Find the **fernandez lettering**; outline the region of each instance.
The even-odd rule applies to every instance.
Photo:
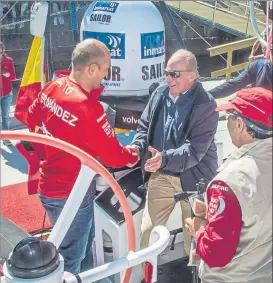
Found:
[[[71,126],[74,127],[77,125],[74,123],[78,121],[78,117],[77,117],[68,111],[63,109],[62,107],[55,102],[55,99],[52,99],[49,97],[44,93],[41,94],[41,100],[40,98],[41,103],[57,116],[59,118],[66,123]]]

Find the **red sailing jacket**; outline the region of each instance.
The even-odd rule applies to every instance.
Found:
[[[0,88],[0,96],[5,96],[9,94],[12,90],[12,81],[15,80],[16,76],[15,72],[13,59],[8,56],[5,53],[4,55],[1,63],[1,67]],[[8,77],[3,76],[2,72],[3,73],[4,73],[6,72],[10,73],[10,76]]]
[[[196,240],[197,244],[196,252],[210,268],[223,267],[230,263],[237,249],[239,243],[242,226],[242,213],[240,204],[235,194],[229,186],[224,182],[220,180],[214,180],[207,189],[207,203],[208,201],[207,216],[208,224],[205,229],[200,229]]]
[[[104,165],[111,167],[122,167],[128,164],[133,164],[137,162],[137,156],[132,152],[121,145],[117,139],[113,129],[108,122],[102,106],[97,99],[104,87],[102,87],[89,93],[73,82],[67,76],[56,80],[47,84],[43,90],[39,93],[38,97],[29,108],[27,122],[29,128],[32,132],[38,125],[41,132],[45,134],[65,141],[83,150],[95,158],[99,158]],[[52,198],[67,198],[69,195],[78,176],[81,164],[77,158],[64,151],[51,147],[45,145],[45,155],[41,165],[41,176],[39,182],[39,190],[42,195]]]

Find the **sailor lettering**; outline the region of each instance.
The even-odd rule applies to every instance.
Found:
[[[57,116],[57,117],[63,119],[61,120],[73,127],[75,127],[78,120],[78,117],[77,117],[68,111],[63,109],[63,107],[62,107],[55,102],[55,99],[52,99],[42,92],[41,95],[41,103]]]

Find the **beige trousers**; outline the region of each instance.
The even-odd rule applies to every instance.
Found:
[[[149,237],[152,230],[155,226],[160,225],[164,225],[167,221],[170,215],[174,208],[175,204],[174,197],[175,193],[181,192],[181,187],[180,178],[156,172],[152,174],[148,182],[148,189],[147,193],[145,206],[142,219],[141,231],[140,240],[140,248],[142,249],[147,247],[149,243]],[[191,209],[190,205],[188,201],[181,201],[182,218],[183,226],[183,230],[185,232],[184,221],[187,217],[191,217]],[[191,236],[184,232],[184,247],[187,254],[189,255],[191,246]]]

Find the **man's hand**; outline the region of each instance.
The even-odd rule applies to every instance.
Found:
[[[7,78],[11,77],[10,76],[10,73],[9,72],[5,72],[1,74]]]
[[[155,172],[161,167],[162,161],[162,156],[160,152],[154,148],[150,146],[149,145],[148,149],[152,154],[152,158],[148,159],[146,162],[144,167],[145,171],[150,172]]]
[[[197,237],[198,233],[200,229],[201,228],[205,228],[208,223],[208,221],[204,219],[198,218],[200,217],[196,217],[192,219],[190,218],[186,218],[185,220],[185,224],[186,230],[188,234],[194,237]]]
[[[127,167],[131,168],[135,166],[138,162],[140,159],[139,151],[139,147],[135,145],[129,145],[125,147],[128,149],[131,153],[132,151],[132,155],[137,156],[138,156],[138,157],[137,161],[133,164],[127,164]]]
[[[126,148],[130,150],[135,150],[133,151],[137,152],[138,156],[140,151],[139,147],[133,144],[131,145],[124,146],[126,147]]]

